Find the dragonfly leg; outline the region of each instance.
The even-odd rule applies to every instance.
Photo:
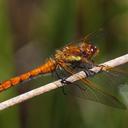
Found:
[[[58,79],[62,79],[61,78],[57,70],[55,70],[55,73]]]
[[[61,81],[61,83],[65,85],[69,84],[73,84],[65,79],[67,78],[62,78]]]
[[[97,65],[97,67],[100,67],[100,71],[99,72],[105,71],[108,72],[109,70],[110,68],[111,70],[111,67],[106,65]]]
[[[63,77],[59,74],[57,70],[55,70],[55,73],[59,80],[60,79],[61,79],[61,83],[65,85],[70,84],[72,83],[68,81],[67,82],[66,77],[63,76]]]
[[[62,78],[61,81],[62,84],[64,85],[68,85],[71,86],[68,84],[73,84],[65,79],[67,78]],[[67,92],[65,92],[65,86],[62,86],[62,91],[64,95],[67,95]]]
[[[57,70],[56,69],[55,73],[58,79],[62,79],[61,80],[62,85],[72,84],[70,83],[72,82],[66,81],[66,78],[60,76]],[[62,86],[62,92],[64,95],[68,95],[67,94],[65,90],[65,86]]]
[[[67,82],[64,78],[62,81],[63,84],[64,82],[64,85],[71,86],[75,86],[79,88],[82,92],[85,92],[86,90],[87,89],[83,87],[78,84],[74,83],[73,84],[74,85],[69,85],[71,84],[72,84],[72,83],[68,81]],[[67,92],[65,90],[65,86],[63,86],[62,89],[64,95],[67,95]]]
[[[96,74],[94,71],[90,70],[84,70],[84,71],[87,76],[88,77],[92,76]]]
[[[67,91],[66,93],[65,88],[63,85],[62,90],[63,94],[66,95],[67,95]]]

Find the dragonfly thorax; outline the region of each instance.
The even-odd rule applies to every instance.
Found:
[[[55,54],[55,58],[57,61],[58,62],[62,64],[65,63],[80,62],[86,62],[90,61],[92,57],[96,55],[99,51],[99,49],[95,46],[91,45],[93,44],[83,42],[82,43],[76,44],[72,44],[68,45],[62,49],[61,50],[57,50]]]

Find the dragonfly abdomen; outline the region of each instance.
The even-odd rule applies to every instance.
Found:
[[[33,78],[41,74],[44,74],[49,73],[55,70],[56,66],[56,62],[52,59],[49,59],[47,62],[39,67],[36,68],[28,72],[12,78],[1,83],[0,86],[0,91],[3,91],[13,86],[21,83],[30,79],[31,78]]]

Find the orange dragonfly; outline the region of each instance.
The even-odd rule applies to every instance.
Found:
[[[37,76],[49,73],[55,72],[58,77],[59,77],[58,69],[59,70],[63,71],[62,70],[71,75],[75,73],[79,70],[84,70],[87,75],[90,75],[89,69],[90,69],[95,65],[92,59],[94,57],[99,53],[99,49],[96,46],[92,45],[90,40],[89,39],[90,35],[89,35],[84,38],[76,43],[71,43],[67,45],[61,49],[56,51],[53,57],[48,59],[45,63],[38,67],[28,72],[12,78],[8,80],[4,81],[0,84],[0,90],[1,92],[9,88],[29,80],[30,79],[31,80]],[[81,95],[87,99],[95,101],[111,106],[119,108],[125,108],[125,105],[119,101],[116,97],[106,92],[99,88],[92,82],[88,79],[86,78],[81,80],[85,85],[84,87],[78,86],[76,87],[75,85],[69,87],[74,88],[75,86],[75,89],[78,88],[79,91],[76,91],[76,95]]]

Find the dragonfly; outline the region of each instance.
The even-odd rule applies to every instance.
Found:
[[[84,70],[88,77],[91,73],[89,69],[93,68],[96,65],[93,60],[94,57],[97,56],[100,50],[94,45],[92,43],[89,39],[91,34],[89,34],[79,41],[67,44],[67,45],[60,49],[55,51],[55,53],[52,57],[48,59],[41,65],[27,72],[17,76],[13,77],[8,80],[4,81],[0,84],[0,92],[1,92],[21,83],[26,82],[30,80],[30,81],[38,76],[50,73],[55,72],[58,77],[59,78],[60,78],[58,70],[63,72],[64,71],[70,75],[74,74],[75,73],[79,70]],[[126,106],[116,98],[116,97],[109,93],[101,89],[94,83],[87,78],[85,78],[81,79],[81,82],[84,83],[84,87],[73,85],[69,86],[73,91],[74,87],[76,90],[77,88],[76,95],[81,95],[86,99],[88,99],[94,101],[99,102],[106,105],[123,109],[127,107]],[[61,78],[62,80],[63,83],[63,78]]]

